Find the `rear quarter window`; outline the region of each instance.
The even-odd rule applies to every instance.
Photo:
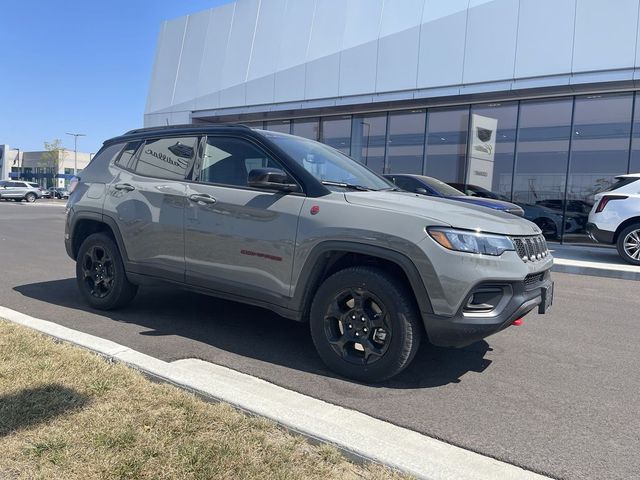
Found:
[[[614,191],[638,181],[640,178],[622,178],[615,181],[614,182],[609,188],[603,190],[603,192]]]

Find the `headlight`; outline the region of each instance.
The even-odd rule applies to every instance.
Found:
[[[439,244],[447,249],[461,252],[499,256],[506,251],[515,250],[513,243],[508,237],[504,236],[447,228],[434,227],[426,229],[430,236]]]

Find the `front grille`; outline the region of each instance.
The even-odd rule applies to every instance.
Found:
[[[531,262],[540,260],[548,256],[550,252],[549,252],[544,235],[535,235],[537,236],[515,237],[510,237],[520,258],[525,262]]]

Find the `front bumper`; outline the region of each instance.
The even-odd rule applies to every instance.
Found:
[[[615,232],[600,229],[593,223],[587,223],[586,227],[586,231],[589,237],[593,240],[599,243],[608,244],[613,244],[614,240]]]
[[[492,281],[490,285],[502,285],[505,290],[505,297],[501,303],[494,311],[487,314],[471,315],[462,307],[452,318],[433,314],[429,315],[422,313],[429,340],[434,345],[444,347],[462,347],[471,344],[508,327],[516,320],[524,316],[540,306],[543,302],[543,290],[549,289],[552,285],[550,270],[535,275],[541,275],[539,280],[531,284],[530,279],[534,277],[529,275],[526,281],[497,283]]]

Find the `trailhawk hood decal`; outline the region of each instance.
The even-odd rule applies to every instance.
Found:
[[[488,208],[442,198],[422,196],[406,192],[382,191],[373,191],[369,192],[345,192],[346,201],[355,205],[369,206],[375,208],[393,211],[400,213],[418,216],[425,219],[425,226],[445,224],[457,228],[509,235],[532,235],[542,233],[536,225],[529,221],[511,214]]]

